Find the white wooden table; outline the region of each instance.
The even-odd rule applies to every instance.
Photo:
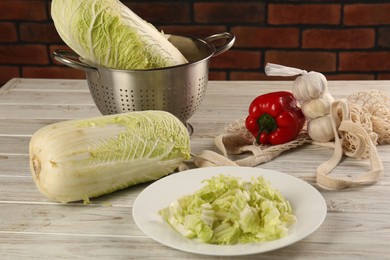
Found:
[[[47,124],[69,119],[90,117],[100,115],[90,96],[85,80],[77,80],[13,79],[0,89],[0,259],[195,259],[217,258],[187,253],[166,247],[154,241],[142,233],[135,224],[131,214],[133,202],[137,196],[148,184],[139,185],[95,199],[88,206],[81,203],[59,204],[49,201],[39,193],[34,184],[28,167],[28,149],[29,139],[36,130]],[[249,259],[390,259],[390,145],[384,145],[377,147],[384,166],[384,175],[375,185],[338,191],[328,191],[320,190],[325,198],[328,208],[328,214],[322,226],[309,237],[288,247],[267,253],[243,257]],[[246,116],[247,107],[254,97],[262,93],[280,90],[290,90],[292,82],[216,81],[209,83],[205,100],[190,121],[195,130],[191,140],[192,152],[197,153],[205,149],[215,150],[212,138],[223,132],[224,127],[229,123]],[[333,150],[313,145],[307,145],[285,153],[260,167],[276,170],[299,177],[314,185],[316,167],[331,156]],[[331,93],[338,99],[356,92],[376,88],[390,95],[390,81],[331,81],[329,85]],[[339,170],[352,173],[364,169],[368,170],[368,162],[348,158],[340,164]]]

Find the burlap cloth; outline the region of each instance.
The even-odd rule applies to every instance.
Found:
[[[199,154],[193,155],[195,167],[223,166],[242,166],[253,167],[272,160],[283,152],[306,144],[319,145],[333,148],[334,152],[331,158],[319,164],[316,174],[317,185],[327,189],[342,189],[354,186],[373,184],[380,178],[383,168],[377,149],[377,145],[390,143],[390,120],[389,97],[375,89],[368,92],[360,92],[345,99],[337,100],[331,105],[332,127],[336,137],[333,143],[317,143],[312,141],[304,128],[296,139],[288,143],[273,146],[257,145],[255,139],[246,129],[244,119],[240,119],[228,125],[223,133],[215,138],[215,144],[221,153],[205,150]],[[343,156],[359,159],[366,159],[370,165],[370,171],[359,175],[348,177],[332,174],[333,169],[340,163]],[[236,155],[240,155],[238,159],[233,159]],[[335,123],[341,120],[340,124]]]

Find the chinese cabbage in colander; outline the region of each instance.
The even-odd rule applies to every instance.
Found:
[[[51,14],[57,31],[64,42],[87,62],[100,66],[116,69],[148,69],[165,67],[187,63],[186,59],[174,45],[172,45],[164,34],[160,32],[152,25],[141,18],[118,0],[53,0],[51,7]]]

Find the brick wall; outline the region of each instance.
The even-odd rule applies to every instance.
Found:
[[[368,0],[350,1],[313,0],[309,1],[286,0],[252,1],[183,1],[122,1],[146,20],[168,33],[187,35],[203,38],[215,33],[229,31],[235,34],[237,39],[233,49],[211,60],[210,79],[219,80],[261,80],[268,79],[263,72],[264,64],[271,62],[322,72],[330,79],[390,79],[390,3],[386,1],[372,1]],[[62,65],[54,61],[51,55],[52,51],[59,48],[66,48],[55,30],[50,17],[50,0],[0,0],[0,86],[13,77],[68,78],[84,78],[83,72]]]

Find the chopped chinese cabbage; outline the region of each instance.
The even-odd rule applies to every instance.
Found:
[[[207,184],[193,194],[184,196],[173,202],[167,207],[160,210],[159,213],[166,222],[182,235],[191,239],[197,239],[205,243],[218,244],[229,244],[270,241],[284,237],[288,234],[288,227],[297,221],[293,213],[290,203],[283,197],[281,193],[270,184],[270,182],[261,177],[254,178],[250,181],[245,181],[239,178],[221,174],[205,181]]]

